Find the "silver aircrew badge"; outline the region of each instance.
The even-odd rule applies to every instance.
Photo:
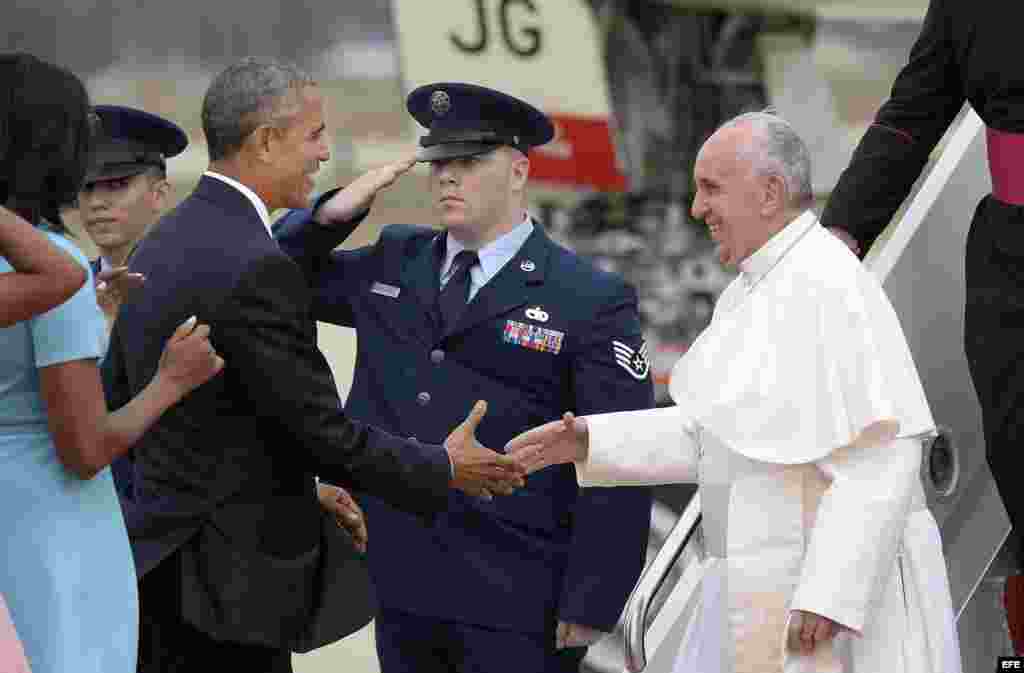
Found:
[[[638,380],[643,380],[648,376],[650,365],[648,354],[648,344],[644,341],[639,348],[635,350],[626,344],[616,340],[613,343],[613,351],[616,362],[630,374],[634,378]]]
[[[548,322],[550,315],[539,306],[535,307],[529,308],[525,311],[525,315],[531,319],[540,322]]]
[[[451,100],[448,94],[442,90],[435,90],[431,96],[431,109],[435,116],[442,117],[446,115],[451,109]]]
[[[535,263],[530,260],[524,260],[520,266],[521,270],[526,272],[530,272],[535,271],[536,267]]]

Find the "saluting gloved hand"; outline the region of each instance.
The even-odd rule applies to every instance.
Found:
[[[464,422],[454,429],[445,441],[444,445],[448,452],[453,470],[451,486],[472,495],[489,499],[495,494],[504,495],[511,494],[515,489],[523,486],[525,473],[523,469],[514,458],[496,452],[481,445],[475,437],[475,431],[487,410],[487,403],[482,400],[477,402]]]

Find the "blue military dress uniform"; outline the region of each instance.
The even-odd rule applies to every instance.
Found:
[[[184,131],[176,124],[157,115],[136,108],[114,105],[97,105],[92,110],[99,122],[96,143],[85,179],[85,188],[90,189],[96,182],[114,180],[136,176],[153,167],[166,170],[166,159],[178,155],[187,147],[188,139]],[[133,471],[130,453],[115,460],[111,466],[115,484],[121,497],[130,497],[133,489]],[[90,262],[94,276],[103,270],[102,258],[98,258]]]
[[[313,309],[318,320],[357,328],[358,355],[346,412],[355,418],[424,442],[442,442],[478,399],[487,400],[489,408],[476,433],[483,445],[500,450],[516,434],[570,412],[585,414],[652,407],[653,393],[634,291],[620,277],[603,272],[551,241],[538,223],[502,268],[477,291],[454,324],[444,326],[438,309],[442,265],[447,249],[447,235],[427,227],[395,225],[385,227],[377,244],[355,250],[330,252],[346,233],[310,222],[311,211],[293,211],[275,225],[280,245],[307,269],[317,294]],[[459,659],[475,646],[492,649],[486,671],[576,670],[584,652],[554,653],[554,630],[558,620],[611,631],[644,564],[652,502],[647,488],[578,489],[573,466],[549,467],[527,478],[525,489],[490,501],[451,491],[448,510],[429,527],[372,497],[361,496],[369,529],[369,563],[383,614],[378,619],[378,645],[384,673],[401,670],[465,670]],[[390,648],[404,645],[395,638],[430,640],[444,637],[426,627],[382,629],[381,623],[405,614],[417,624],[444,623],[482,627],[460,631],[462,642],[433,643],[450,668],[425,661],[405,668],[391,663]],[[440,100],[433,92],[444,91],[446,105],[475,120],[482,111],[514,118],[521,102],[486,89],[446,83],[410,96],[410,103]],[[526,665],[516,649],[522,633],[547,645],[548,661]],[[443,158],[444,146],[431,151],[430,161]],[[536,140],[512,128],[517,140]]]

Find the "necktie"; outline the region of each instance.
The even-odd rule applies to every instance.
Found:
[[[467,302],[470,284],[470,269],[479,262],[477,252],[469,250],[463,250],[456,255],[452,263],[452,268],[447,282],[441,291],[438,300],[442,324],[446,331],[455,326]]]

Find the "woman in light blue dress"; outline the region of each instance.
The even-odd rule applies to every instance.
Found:
[[[44,312],[65,301],[84,284],[87,275],[76,261],[48,239],[45,235],[13,212],[0,206],[0,256],[5,257],[14,269],[14,273],[7,273],[0,277],[0,327],[6,327]]]
[[[40,315],[0,329],[0,546],[0,588],[34,673],[132,673],[136,668],[138,606],[133,561],[119,504],[108,467],[112,460],[125,452],[165,410],[218,372],[223,363],[210,346],[207,327],[187,320],[169,340],[153,381],[135,398],[116,412],[107,413],[97,365],[106,331],[90,276],[82,287],[65,302]],[[0,102],[0,127],[7,135],[0,144],[8,153],[0,158],[0,200],[28,221],[39,222],[42,215],[59,219],[59,209],[78,191],[88,151],[88,99],[81,82],[70,73],[25,55],[0,57],[0,81],[11,85],[10,96]],[[48,233],[49,240],[74,258],[88,272],[87,260],[69,240],[56,233]],[[0,274],[13,270],[6,258],[0,256]]]

